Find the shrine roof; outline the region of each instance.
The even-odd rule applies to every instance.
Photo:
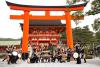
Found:
[[[86,6],[87,2],[80,4],[78,4],[74,5],[76,4],[69,6],[70,5],[58,6],[49,6],[37,5],[30,5],[18,4],[6,1],[7,5],[10,6],[17,6],[24,7],[37,8],[66,8],[67,7],[72,8],[70,7],[74,8],[73,7]]]
[[[61,20],[30,20],[29,22],[29,26],[65,26],[65,24],[63,24],[62,25]]]

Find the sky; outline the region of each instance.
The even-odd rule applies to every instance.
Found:
[[[15,14],[19,15],[24,13],[21,11],[10,10],[10,9],[7,5],[5,1],[9,1],[14,3],[23,4],[30,5],[28,4],[35,5],[43,5],[50,6],[54,6],[61,5],[59,6],[66,5],[66,0],[47,0],[49,1],[45,0],[0,0],[0,38],[12,38],[16,39],[17,38],[21,38],[22,37],[22,33],[21,28],[19,24],[19,23],[23,23],[23,20],[12,20],[8,17],[11,15]],[[91,30],[92,30],[91,25],[93,23],[94,19],[100,17],[100,14],[96,14],[98,15],[85,16],[84,20],[82,20],[80,24],[78,26],[82,27],[86,25],[89,25],[90,29]],[[92,5],[90,5],[93,0],[90,0],[90,1],[84,9],[84,11],[83,9],[84,13],[88,11],[89,9],[90,11],[91,6]],[[35,12],[30,12],[30,14],[35,15],[44,15],[44,12],[42,11],[37,12],[33,11]],[[65,13],[63,12],[52,12],[49,14],[54,15],[62,15]],[[72,28],[75,28],[76,27],[75,22],[71,21],[72,25]],[[62,20],[62,23],[65,23],[65,20]]]

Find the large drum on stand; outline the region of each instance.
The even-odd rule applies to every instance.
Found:
[[[78,58],[78,53],[76,51],[73,55],[74,58]]]

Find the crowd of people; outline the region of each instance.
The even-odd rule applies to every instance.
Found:
[[[6,50],[6,54],[2,61],[3,61],[7,60],[8,64],[16,64],[19,59],[21,63],[23,61],[21,60],[26,61],[28,62],[26,63],[38,63],[42,62],[40,63],[49,62],[47,63],[52,62],[58,62],[62,63],[63,62],[67,62],[65,61],[70,62],[73,58],[76,62],[77,60],[77,64],[81,64],[81,59],[84,59],[84,63],[86,63],[85,52],[84,53],[84,48],[79,46],[75,46],[75,47],[74,51],[68,48],[66,49],[68,50],[66,50],[59,48],[54,49],[56,50],[51,50],[51,51],[47,49],[45,50],[46,51],[42,50],[38,52],[37,53],[36,49],[33,48],[35,47],[30,47],[30,49],[28,53],[27,58],[24,58],[24,60],[22,55],[21,57],[22,54],[21,49],[18,49],[14,46],[10,46],[12,47],[7,47]],[[74,54],[75,52],[76,54],[77,55]],[[77,57],[74,57],[75,56]]]

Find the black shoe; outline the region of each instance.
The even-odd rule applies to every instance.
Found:
[[[9,64],[10,64],[9,60],[8,63]]]

